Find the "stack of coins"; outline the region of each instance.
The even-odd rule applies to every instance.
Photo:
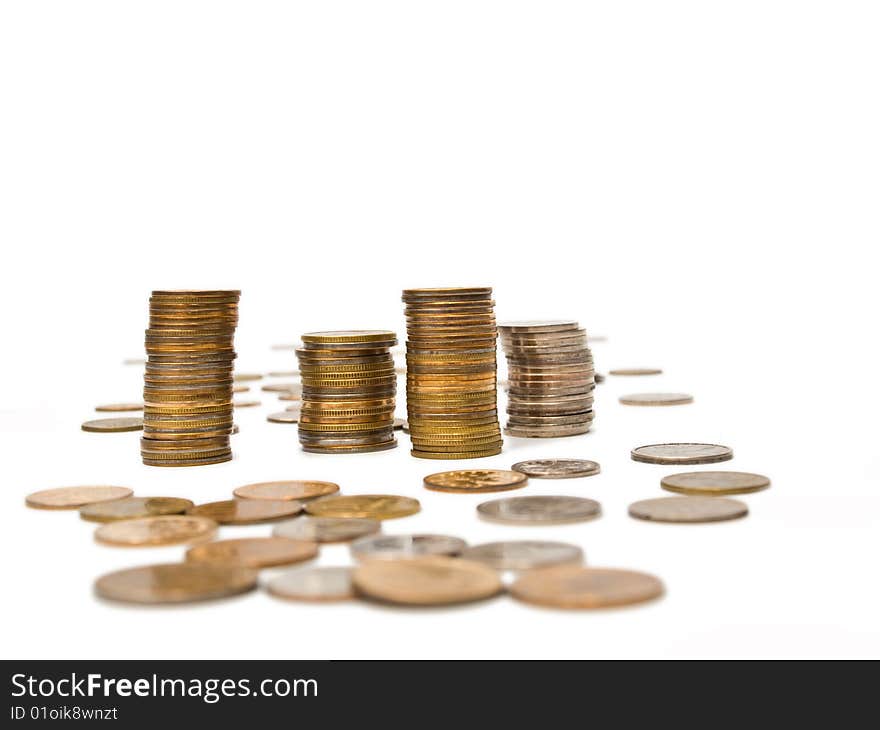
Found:
[[[395,332],[380,330],[354,330],[305,333],[302,338],[303,346],[296,350],[302,382],[302,400],[298,430],[300,443],[305,451],[317,453],[354,453],[384,450],[395,447],[394,420],[396,381],[393,357],[388,349],[397,343]]]
[[[502,442],[497,410],[496,355],[496,331],[491,287],[472,288],[410,289],[403,292],[407,325],[407,402],[408,420],[413,456],[434,459],[461,459],[491,456],[501,452]]]
[[[509,417],[505,434],[518,437],[559,437],[583,434],[589,431],[593,418],[594,367],[591,351],[587,346],[587,334],[575,321],[510,322],[499,326],[503,348],[507,357],[509,386],[507,412]]]
[[[147,357],[144,379],[144,432],[141,443],[142,463],[155,466],[190,466],[225,462],[232,458],[229,436],[233,428],[233,362],[236,357],[233,342],[238,316],[239,290],[192,291],[154,291],[150,300],[150,318],[145,341]]]

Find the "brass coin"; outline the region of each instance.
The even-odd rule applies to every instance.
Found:
[[[360,561],[371,560],[396,560],[417,558],[430,555],[439,555],[452,556],[459,555],[467,546],[465,541],[453,536],[427,534],[415,534],[411,535],[375,535],[358,539],[350,545],[350,550],[354,558]]]
[[[513,465],[512,470],[523,473],[530,477],[546,479],[559,479],[585,477],[600,473],[600,467],[598,463],[590,460],[572,459],[539,459],[520,462]]]
[[[106,418],[87,421],[81,425],[82,431],[107,433],[116,432],[125,432],[142,430],[144,423],[143,418],[139,417],[121,417],[117,418]]]
[[[575,545],[559,542],[527,540],[517,540],[481,544],[467,548],[462,554],[462,558],[483,563],[497,570],[523,571],[563,564],[581,564],[585,558],[582,549]]]
[[[238,385],[237,386],[233,386],[232,391],[234,393],[238,393],[249,392],[250,390],[250,386]]]
[[[658,598],[664,593],[664,586],[659,579],[649,574],[627,570],[592,568],[573,566],[558,566],[526,572],[510,588],[510,593],[516,599],[527,603],[556,608],[579,609],[597,609],[635,604]]]
[[[271,371],[267,373],[268,377],[295,377],[299,375],[299,370],[293,370],[291,371]]]
[[[94,407],[97,412],[116,412],[139,411],[144,411],[144,403],[135,403],[119,403],[105,404]]]
[[[355,596],[351,578],[351,568],[330,565],[329,567],[308,567],[287,572],[271,580],[267,585],[267,591],[275,597],[291,600],[315,602],[324,602],[350,600]]]
[[[267,392],[279,392],[284,393],[301,391],[301,384],[297,383],[272,383],[261,386],[261,390]]]
[[[299,408],[295,410],[287,410],[271,414],[267,416],[267,421],[273,423],[295,424],[299,422],[300,416]]]
[[[303,343],[334,345],[342,344],[384,342],[392,340],[396,341],[396,335],[393,331],[381,330],[352,330],[342,331],[330,331],[305,333],[302,337]]]
[[[285,392],[277,398],[281,401],[298,401],[302,400],[301,394],[293,392]]]
[[[126,498],[86,505],[80,509],[80,517],[85,520],[96,522],[111,522],[146,517],[181,514],[194,505],[191,500],[172,497],[135,497],[131,496]]]
[[[261,374],[251,373],[233,373],[233,380],[239,382],[244,382],[260,380],[263,376]]]
[[[334,483],[323,481],[282,480],[284,481],[272,481],[249,484],[236,488],[233,493],[237,497],[245,499],[280,500],[306,500],[324,496],[338,492],[340,487]]]
[[[619,397],[619,402],[626,405],[655,406],[661,406],[687,404],[694,402],[693,396],[687,394],[677,393],[638,393]]]
[[[612,369],[608,371],[610,375],[619,376],[642,376],[662,374],[662,369],[654,368],[620,368],[618,369]]]
[[[477,513],[484,519],[505,524],[536,525],[551,525],[586,521],[597,517],[601,511],[600,504],[594,500],[585,498],[565,496],[527,496],[500,499],[482,503],[477,506]]]
[[[411,560],[389,561],[368,561],[358,566],[353,573],[353,583],[358,592],[370,598],[395,604],[421,606],[454,604],[482,600],[499,594],[503,587],[497,572],[483,564],[454,558],[433,556]]]
[[[631,504],[628,511],[630,516],[642,520],[675,523],[700,523],[724,521],[745,517],[748,513],[748,507],[740,501],[714,497],[700,497],[685,496],[681,497],[666,497],[639,501]]]
[[[26,497],[25,502],[28,507],[49,510],[65,510],[78,509],[84,505],[122,499],[133,495],[133,490],[127,487],[115,486],[75,486],[48,489],[32,493]]]
[[[420,511],[419,501],[411,498],[393,495],[349,495],[345,496],[330,496],[306,503],[306,511],[313,516],[344,518],[364,518],[381,520],[399,518],[411,515]]]
[[[322,543],[332,543],[345,542],[381,531],[381,522],[375,519],[353,518],[317,517],[303,516],[276,526],[272,531],[275,536],[301,540],[307,540]]]
[[[694,443],[670,443],[641,446],[631,451],[631,458],[636,461],[647,463],[666,465],[691,465],[715,463],[729,460],[733,458],[733,451],[728,447],[722,445]]]
[[[216,535],[217,526],[216,522],[208,518],[183,515],[166,515],[154,517],[149,517],[111,522],[102,525],[95,530],[95,541],[111,546],[136,547],[163,546],[181,544],[188,544],[210,540]]]
[[[456,460],[482,458],[497,455],[501,453],[501,446],[486,450],[451,452],[432,452],[422,451],[415,449],[411,449],[411,455],[418,458],[422,458],[440,460]]]
[[[278,537],[258,537],[226,540],[212,542],[190,548],[186,554],[186,560],[192,562],[202,562],[237,565],[256,569],[297,563],[312,559],[318,555],[317,543]]]
[[[485,469],[487,470],[457,470],[432,474],[424,477],[424,486],[431,490],[447,492],[466,493],[481,493],[505,491],[525,487],[528,480],[527,475],[514,471]]]
[[[261,402],[256,400],[248,400],[244,401],[235,401],[231,404],[236,408],[255,407],[261,405]]]
[[[257,573],[253,570],[237,566],[217,565],[206,563],[170,563],[131,568],[107,574],[98,579],[95,584],[95,591],[98,596],[105,599],[138,604],[157,604],[180,603],[223,598],[253,590],[257,584]]]
[[[770,479],[760,474],[720,471],[706,471],[675,474],[665,477],[661,480],[661,487],[666,490],[691,495],[700,495],[707,496],[745,494],[764,490],[770,486]]]
[[[300,513],[303,509],[302,504],[295,500],[237,499],[196,505],[188,510],[187,514],[202,516],[210,518],[221,524],[249,524],[273,521],[293,516]]]

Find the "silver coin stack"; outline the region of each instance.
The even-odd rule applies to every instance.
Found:
[[[584,434],[590,430],[593,418],[594,365],[591,352],[587,345],[586,331],[575,321],[535,321],[503,323],[498,328],[508,367],[508,421],[505,434],[516,437],[550,438]]]

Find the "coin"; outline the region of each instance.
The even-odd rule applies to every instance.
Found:
[[[301,392],[302,385],[299,383],[270,383],[262,386],[260,390],[267,392],[278,392],[282,393],[293,392]]]
[[[764,490],[770,486],[770,480],[763,475],[743,472],[708,471],[675,474],[665,477],[661,480],[661,488],[671,491],[691,495],[702,495],[707,496],[745,494]]]
[[[403,430],[406,425],[406,420],[401,418],[395,418],[393,424],[394,430]]]
[[[740,501],[714,497],[683,496],[685,497],[666,497],[639,501],[631,504],[628,511],[632,517],[643,520],[676,523],[701,523],[731,520],[743,517],[748,514],[748,507]]]
[[[424,486],[435,491],[463,493],[481,493],[505,491],[524,487],[527,483],[527,475],[518,472],[502,470],[455,470],[428,475],[424,479]]]
[[[642,376],[662,374],[663,370],[655,368],[619,368],[617,369],[612,369],[608,371],[610,375],[619,376]]]
[[[162,515],[164,516],[149,517],[109,522],[98,527],[95,532],[95,540],[106,545],[125,547],[160,546],[195,543],[212,539],[216,533],[217,527],[216,522],[208,518],[183,515]]]
[[[138,497],[130,496],[125,498],[85,505],[80,510],[80,517],[85,520],[96,522],[110,522],[145,517],[179,514],[183,513],[195,504],[190,500],[172,497]]]
[[[722,462],[733,458],[733,453],[730,448],[722,445],[694,443],[669,443],[642,446],[632,450],[631,456],[633,460],[645,463],[673,465],[692,465]]]
[[[297,563],[312,559],[318,555],[318,549],[316,543],[279,537],[257,537],[217,541],[199,545],[188,550],[185,557],[187,561],[238,565],[256,569]]]
[[[223,598],[253,590],[257,584],[257,573],[253,570],[236,566],[218,565],[207,563],[171,563],[137,567],[106,574],[95,582],[95,592],[101,598],[129,603],[150,604],[180,603]]]
[[[681,393],[638,393],[619,397],[619,402],[626,405],[657,406],[688,404],[693,402],[693,396]]]
[[[144,420],[140,417],[120,417],[116,418],[105,418],[87,421],[81,425],[82,431],[93,432],[102,432],[106,433],[115,432],[125,432],[142,430],[144,425]]]
[[[130,488],[118,486],[75,486],[73,487],[62,487],[38,491],[28,495],[25,500],[27,506],[35,509],[58,510],[78,509],[84,505],[121,499],[132,496],[133,492]]]
[[[271,371],[267,373],[268,377],[295,377],[300,374],[298,370],[289,370],[287,371]]]
[[[531,477],[546,479],[560,479],[592,476],[600,472],[600,465],[595,461],[576,459],[539,459],[515,463],[511,469]]]
[[[391,560],[408,559],[430,555],[438,555],[453,556],[460,554],[467,546],[465,541],[453,536],[427,534],[414,534],[410,535],[377,535],[365,537],[357,540],[350,545],[352,556],[359,561],[370,560]]]
[[[298,409],[294,411],[287,410],[271,414],[267,416],[267,421],[275,423],[297,424],[300,418],[300,412]]]
[[[236,408],[256,407],[261,405],[261,402],[257,400],[241,400],[237,401],[234,401],[232,405]]]
[[[143,365],[146,361],[142,358],[127,358],[123,360],[123,365]]]
[[[254,373],[233,373],[233,380],[237,382],[243,382],[254,381],[262,379],[262,374]]]
[[[213,502],[197,505],[188,510],[187,514],[203,516],[210,518],[221,524],[248,524],[273,521],[293,516],[301,512],[303,508],[301,503],[295,500],[238,499]]]
[[[601,509],[600,504],[592,499],[566,496],[526,496],[500,499],[482,503],[477,506],[479,516],[486,520],[508,524],[562,524],[589,520],[599,516]]]
[[[250,386],[239,385],[235,385],[232,389],[233,394],[237,393],[250,392]]]
[[[351,569],[347,567],[328,566],[303,568],[287,572],[271,580],[267,585],[267,591],[272,595],[280,598],[292,600],[323,602],[348,600],[354,598],[354,591],[351,578]]]
[[[482,600],[496,595],[503,590],[498,573],[483,564],[441,556],[433,556],[411,560],[389,561],[368,561],[355,568],[352,578],[356,591],[370,598],[396,604],[419,606],[455,604]]]
[[[509,589],[513,598],[527,603],[556,608],[579,609],[595,609],[629,605],[656,599],[664,593],[664,586],[659,579],[649,574],[626,570],[569,566],[557,566],[524,573]]]
[[[374,519],[354,518],[316,517],[304,516],[282,523],[273,528],[273,535],[293,539],[314,541],[321,543],[334,543],[345,542],[377,532],[381,530],[381,522]]]
[[[128,403],[115,403],[99,405],[95,407],[95,410],[99,412],[115,412],[138,411],[142,411],[144,407],[143,403],[135,403],[132,402]]]
[[[462,558],[483,563],[497,570],[521,571],[561,564],[581,564],[585,558],[582,549],[575,545],[559,542],[528,540],[507,541],[487,543],[467,548],[462,554]]]
[[[393,495],[349,495],[345,496],[330,496],[306,503],[306,511],[313,516],[344,518],[364,518],[381,520],[399,518],[411,515],[420,511],[420,503],[416,500],[411,498]]]
[[[247,499],[280,500],[307,500],[339,492],[339,485],[330,482],[320,481],[284,480],[253,483],[236,488],[233,493],[237,497]]]

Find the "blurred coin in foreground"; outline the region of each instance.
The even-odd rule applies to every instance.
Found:
[[[35,492],[27,496],[25,500],[27,506],[35,509],[58,510],[78,509],[84,505],[126,498],[133,494],[133,490],[127,487],[115,486],[75,486],[48,489]]]
[[[109,501],[86,505],[80,509],[80,517],[85,520],[96,522],[108,522],[146,517],[179,514],[184,512],[195,504],[191,500],[173,497],[136,497],[132,496],[122,499]]]
[[[659,498],[639,501],[631,504],[628,511],[631,516],[640,520],[674,523],[703,523],[725,521],[745,517],[748,513],[748,507],[740,501],[713,497],[699,497],[683,496]]]
[[[112,572],[100,577],[95,584],[95,592],[101,598],[128,603],[149,604],[181,603],[215,599],[239,594],[255,589],[257,582],[257,573],[253,570],[236,566],[216,565],[204,563],[171,563],[145,566]]]
[[[661,485],[663,489],[684,494],[709,496],[724,495],[746,494],[764,490],[770,486],[770,479],[763,475],[751,473],[722,471],[708,471],[704,472],[693,472],[670,475],[661,479]]]
[[[561,458],[563,459],[539,459],[519,462],[510,467],[515,471],[523,473],[530,477],[545,479],[560,479],[586,477],[600,473],[600,467],[597,462],[588,460]]]
[[[566,496],[528,496],[502,499],[481,503],[477,508],[479,516],[486,520],[507,524],[542,525],[562,524],[585,521],[597,517],[601,511],[600,504],[594,500],[585,498]]]
[[[362,538],[351,544],[350,549],[354,558],[361,561],[366,560],[397,560],[432,555],[454,556],[460,554],[467,546],[465,541],[452,536],[429,534],[414,534],[410,535],[378,535]]]
[[[584,556],[582,549],[575,545],[560,542],[527,540],[516,540],[487,543],[467,548],[462,554],[462,558],[487,564],[497,570],[521,571],[561,564],[579,564],[583,562]]]
[[[510,587],[510,593],[516,599],[524,602],[548,607],[572,609],[597,609],[635,604],[658,598],[665,592],[662,582],[652,575],[635,571],[571,566],[559,566],[526,572]]]
[[[206,543],[189,549],[186,554],[186,560],[194,562],[202,562],[238,565],[253,568],[260,568],[291,564],[309,560],[317,556],[318,550],[314,542],[296,540],[280,537],[258,537],[254,538],[232,539]]]
[[[631,458],[636,461],[655,464],[680,465],[716,463],[733,459],[733,452],[729,447],[715,444],[691,443],[667,443],[649,445],[638,447],[631,451]]]
[[[291,600],[323,602],[349,600],[355,597],[351,579],[351,568],[339,566],[328,567],[310,567],[292,570],[274,578],[267,584],[267,590],[270,594],[279,598]]]
[[[313,541],[321,543],[334,543],[345,542],[378,532],[382,528],[379,520],[360,518],[342,518],[302,516],[290,521],[279,524],[273,530],[273,535],[287,538]]]
[[[273,521],[293,516],[301,512],[303,508],[301,503],[295,500],[234,499],[196,505],[188,510],[188,514],[207,517],[221,524],[248,524]]]
[[[106,545],[121,547],[147,547],[194,543],[212,539],[216,533],[217,527],[216,522],[207,518],[184,515],[168,515],[125,520],[103,524],[95,531],[95,541]]]

